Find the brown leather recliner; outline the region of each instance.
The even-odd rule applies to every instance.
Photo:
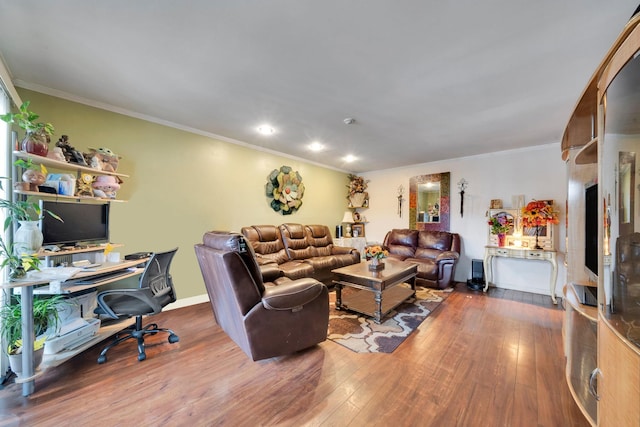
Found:
[[[296,279],[304,277],[312,277],[324,283],[328,286],[332,285],[333,276],[331,270],[360,262],[360,254],[357,249],[349,247],[334,246],[328,226],[322,225],[307,225],[288,223],[276,227],[272,225],[254,225],[241,228],[241,232],[251,244],[254,250],[265,280],[278,284],[285,278]],[[284,278],[274,278],[268,275],[266,269],[276,266],[283,271]]]
[[[216,320],[221,327],[253,361],[289,354],[309,347],[326,340],[329,314],[328,289],[325,285],[312,278],[305,278],[286,282],[277,286],[265,287],[252,247],[240,233],[214,232],[205,233],[202,244],[195,245],[195,250]]]
[[[333,275],[331,270],[360,262],[360,254],[357,249],[349,247],[334,246],[329,228],[324,225],[305,225],[290,223],[286,223],[279,226],[286,251],[290,259],[305,262],[313,267],[313,277],[328,285],[332,285]]]
[[[442,289],[452,286],[455,269],[460,253],[460,234],[443,231],[433,231],[402,229],[392,229],[385,237],[383,245],[389,252],[391,257],[418,264],[418,269],[416,279],[416,285]]]
[[[256,259],[263,274],[263,278],[268,281],[273,281],[279,284],[279,280],[270,275],[274,262],[282,274],[290,279],[297,279],[307,277],[313,277],[313,267],[310,265],[299,260],[291,260],[288,255],[283,242],[280,231],[277,226],[269,225],[254,225],[241,228],[241,233],[247,238],[256,254]]]

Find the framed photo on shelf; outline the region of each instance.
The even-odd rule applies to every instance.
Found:
[[[352,225],[352,236],[355,237],[365,237],[365,231],[364,224],[357,224],[357,223]]]

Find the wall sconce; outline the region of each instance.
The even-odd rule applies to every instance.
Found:
[[[463,210],[464,196],[465,190],[468,186],[468,182],[463,178],[456,184],[458,185],[459,193],[461,197],[460,210],[460,214],[462,218],[463,216]]]
[[[404,188],[403,185],[400,185],[397,190],[398,192],[398,197],[397,195],[398,203],[398,214],[401,219],[402,217],[402,205]]]

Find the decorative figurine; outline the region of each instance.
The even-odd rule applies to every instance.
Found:
[[[22,178],[24,182],[29,184],[28,191],[39,192],[38,186],[43,185],[46,179],[44,174],[38,170],[28,169],[23,173]]]
[[[66,160],[66,161],[72,163],[76,163],[80,165],[87,166],[87,164],[82,154],[78,151],[72,146],[70,144],[68,140],[69,139],[67,135],[62,135],[56,144],[56,147],[60,147]]]
[[[95,178],[91,175],[86,173],[82,173],[80,179],[76,183],[76,195],[79,196],[89,197],[93,197],[94,195],[92,184]]]

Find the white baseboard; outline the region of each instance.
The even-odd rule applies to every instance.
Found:
[[[163,310],[170,310],[189,306],[205,302],[209,302],[208,294],[202,294],[197,296],[187,298],[179,299],[177,301],[166,306]]]

